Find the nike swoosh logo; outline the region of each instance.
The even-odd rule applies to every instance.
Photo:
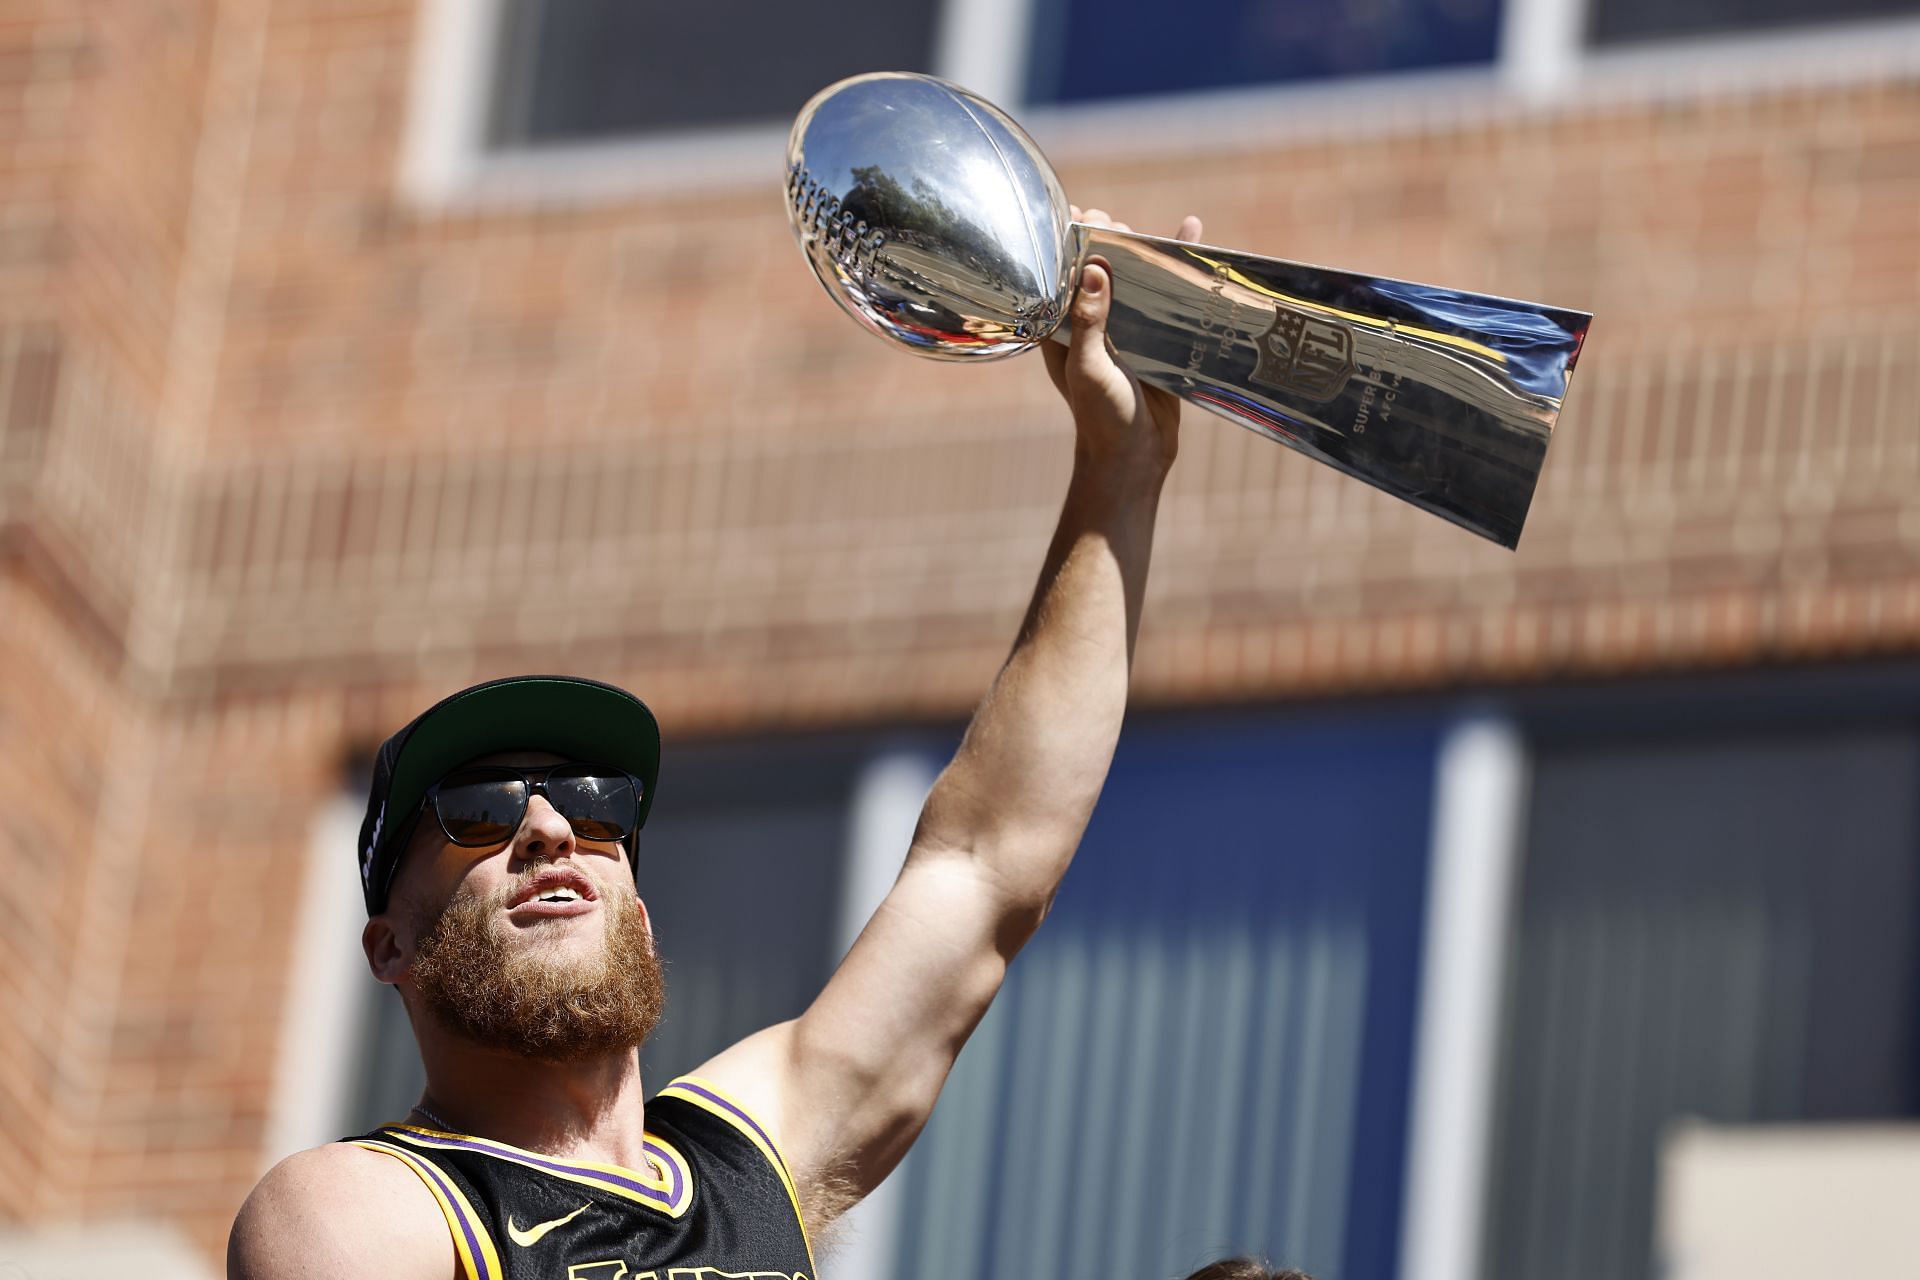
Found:
[[[515,1245],[530,1246],[536,1243],[552,1230],[569,1222],[591,1207],[590,1200],[566,1216],[538,1224],[529,1229],[521,1229],[516,1226],[511,1213],[507,1225],[508,1235]]]

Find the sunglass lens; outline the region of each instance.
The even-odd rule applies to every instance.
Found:
[[[503,843],[517,830],[526,812],[527,788],[523,779],[477,770],[449,774],[439,785],[436,802],[441,822],[447,834],[460,846],[474,847]]]
[[[627,775],[589,766],[555,768],[549,775],[546,790],[549,800],[581,838],[615,842],[631,833],[637,826],[638,797],[632,780]]]

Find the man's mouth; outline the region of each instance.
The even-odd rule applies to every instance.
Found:
[[[581,914],[593,910],[597,896],[590,881],[581,873],[565,868],[550,868],[540,873],[513,895],[506,908],[511,914],[533,916],[564,916]]]
[[[554,917],[580,915],[596,910],[592,899],[547,897],[529,900],[510,909],[510,914],[517,917]]]

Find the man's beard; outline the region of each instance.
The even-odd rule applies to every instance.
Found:
[[[640,1045],[657,1025],[664,1007],[664,979],[652,937],[635,897],[618,891],[598,899],[604,918],[604,945],[595,956],[562,961],[550,954],[548,942],[534,937],[512,946],[495,925],[505,900],[458,893],[420,930],[409,976],[426,1010],[454,1032],[481,1045],[542,1062],[575,1061]],[[534,931],[554,928],[542,923]]]

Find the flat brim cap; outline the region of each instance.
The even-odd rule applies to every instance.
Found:
[[[550,752],[572,760],[620,768],[640,780],[639,825],[644,825],[653,800],[659,771],[660,736],[656,718],[639,698],[616,686],[584,678],[553,675],[527,675],[488,681],[456,692],[427,710],[385,742],[375,757],[369,802],[360,837],[360,872],[369,916],[383,912],[398,860],[429,788],[452,769],[479,756],[514,750]]]

